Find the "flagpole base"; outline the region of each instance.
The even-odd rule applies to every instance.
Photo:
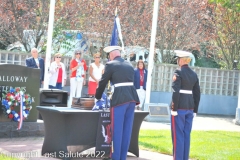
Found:
[[[233,119],[234,124],[239,125],[240,125],[240,108],[236,108],[236,116],[234,120]]]

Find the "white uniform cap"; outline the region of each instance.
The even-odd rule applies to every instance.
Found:
[[[119,46],[107,46],[109,47],[105,47],[104,50],[103,48],[104,52],[109,53],[115,50],[120,50],[121,52],[122,48]]]
[[[191,57],[192,53],[184,51],[178,50],[174,50],[174,51],[176,54],[175,58],[176,56],[176,58],[181,57],[179,58],[184,57]]]

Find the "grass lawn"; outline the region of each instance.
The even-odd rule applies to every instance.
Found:
[[[240,159],[240,132],[217,131],[192,131],[191,137],[191,141],[190,158],[194,160],[236,160]],[[172,155],[172,149],[171,134],[169,130],[140,130],[139,139],[139,144],[141,149],[144,149],[159,152],[165,154]]]
[[[20,159],[8,157],[5,155],[0,153],[0,160],[18,160]]]

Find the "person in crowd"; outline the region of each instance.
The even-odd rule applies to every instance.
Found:
[[[70,63],[71,76],[70,77],[70,98],[77,97],[77,98],[81,97],[82,90],[82,86],[85,85],[86,81],[86,72],[87,68],[86,61],[80,57],[82,52],[80,50],[76,50],[75,52],[75,56],[74,57]]]
[[[174,160],[189,160],[190,142],[190,137],[192,126],[193,117],[197,115],[200,98],[200,91],[199,80],[197,74],[193,70],[189,68],[188,64],[191,60],[189,52],[181,51],[175,51],[177,58],[177,63],[180,67],[174,72],[172,86],[173,92],[172,96],[171,111],[171,129],[172,133],[173,153]]]
[[[49,70],[50,75],[49,82],[49,88],[52,89],[60,89],[60,91],[65,84],[66,86],[66,72],[65,65],[61,62],[62,54],[60,53],[56,53],[54,56],[54,60],[51,64]]]
[[[145,99],[146,93],[146,89],[147,75],[148,73],[146,69],[145,70],[145,65],[143,61],[141,60],[140,59],[137,63],[137,68],[135,68],[134,73],[134,85],[137,91],[139,99],[140,99],[140,104],[137,106],[136,107],[137,110],[142,110],[143,104]]]
[[[31,53],[32,57],[27,58],[26,61],[26,66],[32,68],[36,68],[40,69],[40,88],[42,84],[43,84],[44,80],[44,73],[45,69],[44,60],[42,58],[38,57],[38,50],[36,48],[32,48],[31,51]]]
[[[101,78],[104,71],[104,65],[100,62],[101,56],[100,58],[100,53],[95,53],[93,57],[94,57],[94,62],[90,64],[89,73],[88,90],[88,95],[91,96],[95,96],[96,90],[96,89]]]
[[[101,106],[102,104],[101,98],[107,84],[108,84],[109,79],[114,87],[114,92],[112,95],[110,105],[110,111],[112,143],[110,159],[117,160],[126,160],[128,150],[130,142],[133,123],[134,115],[135,105],[139,103],[139,99],[135,88],[133,83],[134,79],[134,69],[131,64],[131,63],[125,60],[120,57],[120,53],[121,47],[119,46],[109,46],[103,49],[107,53],[109,53],[109,57],[110,61],[106,63],[104,72],[100,81],[95,95],[96,101],[96,105]]]

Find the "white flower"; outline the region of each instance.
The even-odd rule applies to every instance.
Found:
[[[23,115],[26,119],[28,115],[27,115],[25,111],[24,110]]]
[[[20,91],[20,95],[23,95],[24,94],[23,91]]]
[[[32,106],[30,106],[29,110],[33,109],[32,108]]]
[[[25,102],[25,100],[27,99],[23,98],[23,102]]]
[[[12,111],[9,109],[6,111],[7,113],[8,114]]]
[[[17,118],[18,117],[18,113],[15,113],[14,116],[15,117]]]
[[[26,108],[26,106],[21,107],[23,108],[24,111]]]
[[[13,103],[10,101],[9,100],[8,105],[11,105]]]

